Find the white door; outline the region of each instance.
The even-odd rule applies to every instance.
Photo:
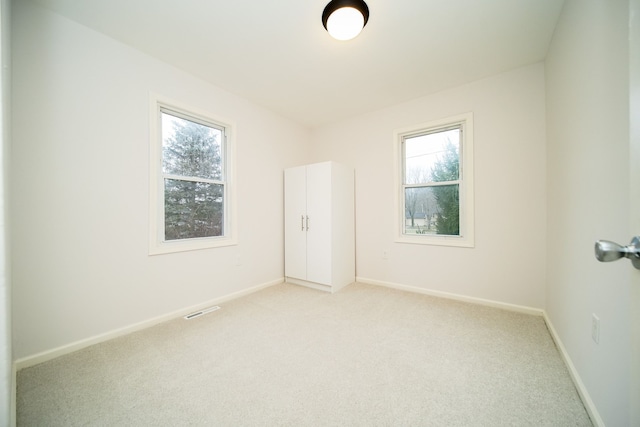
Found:
[[[630,7],[629,48],[629,99],[630,103],[629,154],[629,163],[621,166],[629,169],[630,185],[629,200],[630,218],[629,237],[640,236],[640,0],[631,0],[629,3]],[[617,262],[627,264],[619,268],[627,268],[629,272],[629,281],[631,350],[629,391],[630,415],[629,419],[632,426],[640,426],[640,270],[633,267],[629,261],[622,260]],[[629,242],[617,242],[622,245],[627,245]]]
[[[330,162],[307,165],[307,215],[309,219],[307,234],[307,276],[306,280],[331,286],[332,273],[331,268],[331,243],[332,239],[331,232],[332,220],[331,216],[332,210],[331,202],[332,198],[332,171]]]
[[[630,236],[640,236],[640,0],[630,0],[630,7],[630,75],[630,180],[630,203],[631,213]],[[630,397],[631,408],[630,425],[640,426],[640,270],[630,268],[630,284],[632,351],[630,384],[631,388]]]
[[[307,239],[306,224],[306,167],[302,166],[285,170],[284,187],[284,210],[285,222],[284,226],[285,232],[285,276],[305,280],[307,275],[306,254]]]

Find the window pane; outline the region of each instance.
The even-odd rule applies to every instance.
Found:
[[[459,185],[449,185],[409,188],[405,188],[405,211],[404,234],[419,234],[460,235],[459,228],[460,219],[459,198]]]
[[[170,179],[165,179],[165,240],[172,240],[205,237],[221,236],[223,232],[223,185]]]
[[[222,134],[221,130],[171,115],[163,112],[161,113],[162,121],[163,163],[163,173],[168,174],[196,177],[217,180],[222,180],[221,146]]]
[[[405,169],[404,184],[415,184],[433,182],[454,181],[459,179],[460,128],[456,128],[413,137],[409,137],[404,140]]]

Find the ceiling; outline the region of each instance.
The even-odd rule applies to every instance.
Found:
[[[321,14],[328,0],[50,0],[32,0],[38,4],[149,54],[240,96],[311,128],[382,108],[542,60],[545,56],[564,0],[366,0],[370,10],[369,22],[361,34],[351,41],[338,41],[331,38],[322,27]]]

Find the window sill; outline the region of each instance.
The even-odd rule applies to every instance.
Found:
[[[469,238],[450,236],[423,235],[419,236],[409,236],[403,235],[396,237],[395,242],[400,243],[424,245],[459,247],[473,248],[475,245],[473,240]]]
[[[152,242],[149,249],[149,255],[156,255],[190,251],[237,245],[238,244],[236,239],[228,238],[204,238],[200,239],[181,240],[168,242]]]

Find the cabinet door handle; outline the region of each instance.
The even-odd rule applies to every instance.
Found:
[[[304,223],[304,215],[301,215],[301,231],[304,231],[305,228]]]
[[[309,228],[309,226],[310,220],[309,222],[309,218],[307,215],[306,220],[306,229],[308,232]]]

